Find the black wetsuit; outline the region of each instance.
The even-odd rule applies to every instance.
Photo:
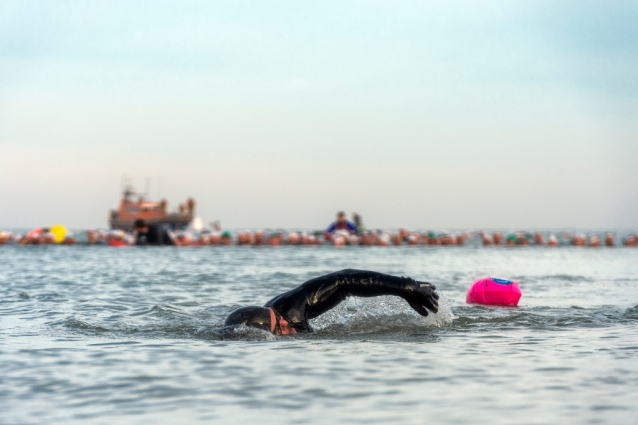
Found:
[[[388,295],[398,296],[404,299],[420,314],[424,316],[428,314],[424,306],[434,312],[438,311],[438,295],[434,293],[435,287],[430,284],[416,281],[406,277],[398,277],[370,271],[346,269],[312,279],[293,289],[274,298],[265,304],[283,317],[297,332],[313,332],[308,320],[319,316],[345,300],[348,296],[369,297]]]
[[[136,238],[136,245],[175,245],[173,240],[170,236],[168,232],[164,227],[157,224],[152,224],[148,226],[148,232],[144,234],[138,234]]]

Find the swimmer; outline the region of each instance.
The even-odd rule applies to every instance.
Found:
[[[421,236],[419,233],[415,232],[409,234],[407,238],[408,245],[411,246],[416,246],[420,244]]]
[[[228,231],[224,231],[221,235],[221,244],[224,246],[228,246],[232,245],[233,241],[232,240],[232,236],[230,232]]]
[[[221,233],[218,231],[214,231],[213,233],[212,231],[209,237],[209,244],[213,246],[217,246],[220,245],[221,241]]]
[[[142,219],[136,219],[134,223],[134,230],[136,235],[135,244],[138,245],[178,245],[181,243],[175,238],[162,226],[158,224],[150,224]]]
[[[441,239],[435,232],[431,231],[429,231],[427,237],[427,244],[433,246],[438,246],[442,244]]]
[[[574,236],[571,241],[572,243],[572,245],[581,247],[586,245],[586,237],[584,234],[580,233]]]
[[[246,231],[241,231],[237,233],[236,241],[237,239],[237,245],[248,245],[250,240],[250,232]]]
[[[374,245],[374,238],[372,234],[368,231],[364,231],[361,235],[361,245],[364,246],[370,246]]]
[[[282,246],[284,241],[284,237],[282,232],[269,232],[267,235],[266,240],[266,244],[270,246]]]
[[[441,244],[445,246],[456,245],[456,239],[452,237],[449,233],[445,232],[444,233],[441,238]]]
[[[374,235],[375,245],[383,247],[388,247],[391,240],[391,235],[387,232],[382,231],[378,230]]]
[[[349,233],[345,230],[337,230],[332,234],[332,238],[330,240],[335,247],[340,247],[344,246],[348,243],[348,239]]]
[[[242,325],[262,329],[277,335],[287,335],[312,331],[309,320],[317,317],[338,305],[349,296],[368,297],[391,295],[402,297],[420,316],[427,316],[429,311],[438,312],[438,295],[435,291],[435,286],[426,282],[420,282],[408,277],[398,277],[370,271],[346,269],[312,279],[293,289],[270,300],[262,307],[255,306],[243,307],[229,314],[225,321],[225,326],[235,326]]]
[[[488,233],[482,233],[481,236],[483,246],[490,246],[493,244],[493,240],[491,235]]]
[[[292,232],[287,235],[287,241],[288,245],[296,245],[300,244],[300,240],[299,233],[295,232]]]

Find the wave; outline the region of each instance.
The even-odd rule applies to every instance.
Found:
[[[85,335],[111,338],[184,339],[225,340],[271,340],[281,338],[261,330],[245,327],[222,327],[223,315],[216,314],[217,318],[210,320],[190,315],[175,307],[168,305],[156,305],[130,314],[122,320],[95,323],[93,318],[79,318],[72,316],[48,324],[55,329],[62,328],[66,331]],[[316,333],[310,334],[298,334],[293,338],[303,338],[309,336],[329,337],[345,333],[353,335],[368,334],[389,335],[426,328],[436,328],[450,325],[455,318],[446,299],[441,296],[439,312],[424,318],[415,313],[405,302],[394,297],[378,297],[375,302],[369,299],[351,299],[316,319],[310,321]],[[203,312],[209,317],[210,312]]]
[[[454,323],[455,327],[460,330],[470,330],[476,328],[525,328],[541,330],[558,330],[574,328],[589,328],[608,327],[618,325],[634,323],[638,321],[638,306],[627,308],[615,306],[602,306],[593,308],[571,307],[564,308],[546,307],[522,308],[501,308],[474,306],[463,306],[456,310],[458,316]]]
[[[563,308],[545,307],[521,308],[505,308],[474,306],[455,306],[453,311],[448,300],[442,295],[439,301],[439,312],[422,318],[402,300],[394,297],[381,297],[374,299],[350,299],[310,322],[316,332],[309,334],[299,334],[291,338],[331,339],[374,338],[378,339],[407,338],[421,339],[433,336],[440,336],[442,332],[468,332],[501,329],[562,330],[576,328],[608,327],[638,322],[638,305],[627,308],[608,306],[592,308],[570,307]],[[263,341],[267,340],[288,339],[292,337],[277,337],[265,331],[246,327],[223,327],[221,311],[217,311],[214,319],[190,315],[174,307],[157,305],[131,314],[123,320],[96,323],[95,319],[81,318],[70,316],[62,320],[49,323],[52,328],[94,337],[117,338],[171,339]]]

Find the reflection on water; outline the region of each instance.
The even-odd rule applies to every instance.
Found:
[[[268,249],[250,248],[205,249],[146,248],[118,250],[99,247],[3,247],[0,251],[0,401],[3,423],[190,423],[217,422],[386,423],[634,423],[638,413],[638,253],[637,249],[507,249],[357,248],[337,250],[328,247]],[[397,298],[351,299],[312,322],[316,333],[278,338],[258,330],[221,328],[225,314],[244,304],[262,304],[274,296],[320,274],[351,267],[409,276],[436,284],[442,296],[440,313],[423,319]],[[518,280],[524,295],[518,308],[493,308],[464,305],[465,292],[474,280],[488,276]]]

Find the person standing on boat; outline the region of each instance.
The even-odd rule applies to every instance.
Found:
[[[135,245],[152,245],[156,246],[163,245],[178,245],[178,243],[164,227],[158,224],[148,224],[144,219],[137,219],[134,223],[134,228],[136,235]]]

